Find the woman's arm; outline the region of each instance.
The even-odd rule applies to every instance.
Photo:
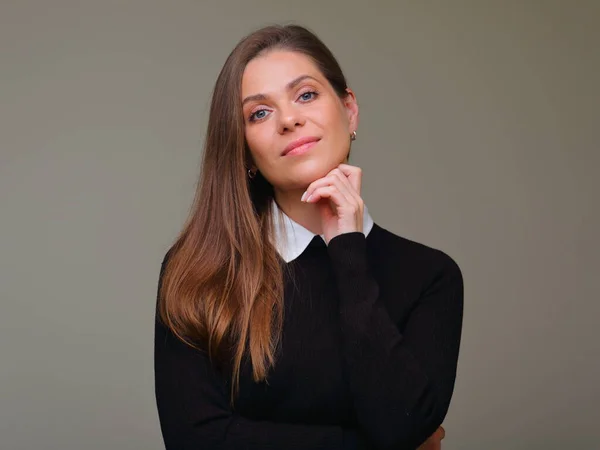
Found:
[[[365,443],[355,430],[350,430],[335,426],[314,426],[249,420],[231,411],[224,382],[213,368],[206,356],[183,343],[156,317],[155,325],[154,367],[155,371],[155,392],[159,418],[166,450],[237,450],[244,449],[258,450],[363,449],[367,448]],[[165,266],[164,260],[159,279],[159,291]]]
[[[441,252],[432,251],[431,273],[419,299],[412,310],[402,333],[390,317],[380,297],[379,285],[368,270],[365,235],[361,231],[339,234],[329,242],[328,251],[335,271],[340,297],[340,310],[344,347],[344,359],[351,389],[353,393],[358,420],[370,439],[381,449],[414,449],[432,435],[441,424],[448,410],[454,386],[461,333],[463,308],[463,281],[460,269],[452,259]],[[398,295],[403,295],[402,286],[398,284]],[[406,279],[407,273],[397,279]]]

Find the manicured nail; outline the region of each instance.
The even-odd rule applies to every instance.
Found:
[[[306,200],[306,202],[309,202],[313,196],[311,194]]]
[[[301,201],[304,201],[305,199],[305,197],[307,193],[307,191],[305,191],[302,196],[301,199]]]

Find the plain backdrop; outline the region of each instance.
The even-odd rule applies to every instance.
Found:
[[[244,34],[269,23],[299,23],[315,31],[336,55],[360,104],[361,122],[350,162],[364,169],[363,196],[375,221],[392,232],[446,251],[461,265],[465,281],[464,329],[455,393],[445,424],[444,450],[597,448],[600,392],[599,195],[600,2],[590,1],[283,1],[1,0],[0,11],[0,448],[14,450],[47,449],[163,449],[153,390],[153,318],[160,261],[188,214],[197,179],[211,93],[217,74],[232,48]]]

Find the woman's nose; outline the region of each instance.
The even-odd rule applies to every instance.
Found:
[[[289,107],[284,110],[280,110],[279,125],[279,132],[283,133],[287,131],[294,130],[298,126],[304,126],[305,120],[301,113],[295,107]]]

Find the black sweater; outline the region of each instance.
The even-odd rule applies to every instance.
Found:
[[[461,272],[454,260],[442,252],[398,236],[375,224],[368,237],[359,231],[335,236],[328,245],[317,235],[300,256],[289,263],[293,276],[285,276],[285,315],[282,339],[275,366],[266,382],[253,383],[249,363],[242,367],[239,396],[232,411],[229,405],[229,375],[212,367],[206,355],[182,343],[157,319],[155,323],[155,392],[162,433],[167,449],[287,450],[340,449],[415,449],[441,425],[447,413],[454,387],[461,334],[463,310],[463,282]],[[165,256],[159,281],[159,289],[166,260]]]

